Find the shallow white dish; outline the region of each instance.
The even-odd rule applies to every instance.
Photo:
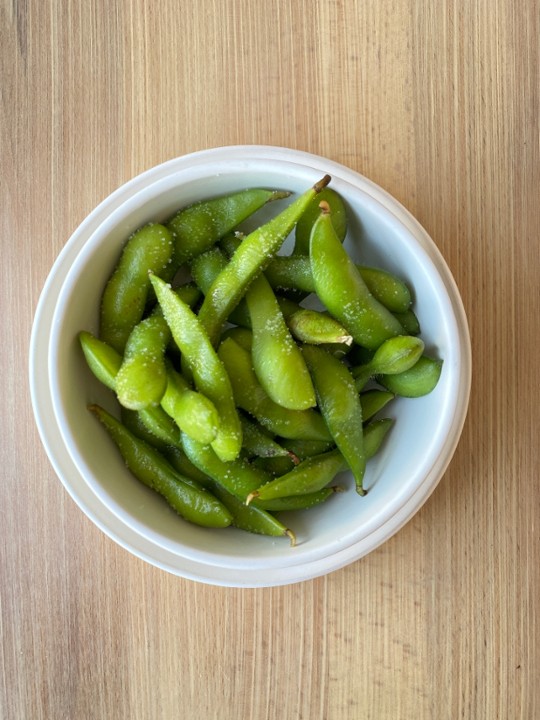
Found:
[[[127,550],[152,564],[177,575],[215,585],[254,587],[280,585],[306,580],[334,571],[366,555],[396,533],[420,508],[437,485],[453,455],[466,417],[471,379],[471,354],[467,322],[457,287],[439,250],[416,220],[391,196],[360,174],[324,158],[289,149],[265,146],[234,146],[207,150],[171,160],[132,179],[103,201],[76,230],[56,260],[42,292],[34,320],[30,349],[30,383],[33,407],[41,438],[53,467],[73,499],[96,525]],[[81,329],[97,332],[99,298],[127,235],[149,220],[165,220],[177,209],[196,200],[248,187],[263,186],[302,192],[327,173],[332,176],[331,186],[345,198],[349,213],[348,249],[358,261],[386,268],[406,280],[414,292],[416,310],[428,352],[444,359],[440,382],[430,395],[413,400],[396,399],[385,414],[397,418],[381,452],[369,462],[366,476],[367,496],[361,499],[353,490],[337,495],[322,506],[294,516],[291,522],[299,544],[292,549],[286,539],[270,539],[234,530],[207,530],[188,524],[171,511],[160,498],[139,484],[126,470],[113,444],[85,406],[93,401],[114,409],[111,393],[99,385],[85,365],[76,336]]]

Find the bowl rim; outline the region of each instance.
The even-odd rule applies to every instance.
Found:
[[[314,578],[338,569],[366,555],[395,534],[422,506],[436,487],[452,458],[460,438],[467,413],[471,382],[471,347],[467,319],[457,285],[440,251],[419,222],[390,194],[356,171],[323,157],[302,151],[267,145],[238,145],[206,149],[168,160],[141,173],[122,185],[97,205],[75,230],[59,254],[45,282],[37,304],[30,340],[29,367],[31,401],[40,436],[52,466],[72,498],[89,518],[109,537],[136,556],[175,575],[215,585],[246,587],[282,585]],[[116,514],[106,507],[85,482],[76,489],[67,479],[80,474],[78,467],[63,444],[48,382],[43,384],[43,358],[49,358],[51,331],[58,299],[62,292],[62,283],[57,283],[76,260],[88,240],[109,216],[147,186],[173,174],[186,165],[205,164],[221,161],[240,162],[243,158],[258,162],[275,161],[298,165],[335,176],[354,185],[386,208],[414,237],[434,265],[451,303],[460,342],[460,389],[449,425],[452,431],[444,449],[415,491],[391,518],[391,529],[387,522],[363,538],[361,543],[342,548],[326,556],[284,566],[272,566],[264,569],[217,567],[200,558],[184,558],[159,544],[159,560],[152,553],[156,546],[138,535],[135,530],[121,522]]]

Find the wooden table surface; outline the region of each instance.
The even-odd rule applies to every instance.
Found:
[[[321,0],[317,3],[249,0],[148,1],[140,0],[4,0],[0,7],[2,281],[1,586],[0,717],[12,720],[201,718],[271,720],[532,719],[540,717],[538,425],[540,421],[538,247],[540,195],[539,112],[539,3],[504,0]],[[419,513],[393,538],[369,556],[329,576],[289,587],[253,590],[217,588],[171,576],[129,555],[86,519],[55,476],[39,439],[29,400],[27,356],[34,309],[49,270],[68,237],[95,205],[123,182],[159,162],[202,148],[247,143],[289,146],[323,155],[358,170],[398,198],[423,224],[447,260],[460,289],[471,326],[474,372],[469,414],[458,449],[442,481]]]

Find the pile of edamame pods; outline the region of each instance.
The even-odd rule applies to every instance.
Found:
[[[439,380],[443,360],[426,355],[409,286],[387,270],[355,264],[342,244],[348,231],[346,206],[327,176],[293,199],[287,191],[253,188],[197,202],[181,209],[165,223],[149,222],[129,237],[102,294],[99,333],[80,331],[79,340],[89,368],[116,396],[120,410],[115,416],[96,404],[89,406],[112,438],[133,476],[160,494],[186,521],[212,528],[231,526],[270,536],[288,536],[294,545],[295,532],[281,521],[280,511],[305,510],[327,501],[341,486],[332,484],[342,471],[351,470],[358,495],[364,495],[365,463],[379,450],[394,420],[377,416],[395,396],[417,397],[431,392]],[[256,224],[257,211],[275,200],[285,204],[269,220]],[[278,254],[288,237],[295,244],[289,255]],[[242,231],[248,217],[255,230]]]

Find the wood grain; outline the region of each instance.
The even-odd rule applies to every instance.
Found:
[[[316,4],[235,0],[187,2],[4,0],[0,8],[2,321],[1,560],[0,717],[12,720],[125,718],[131,720],[178,717],[328,720],[358,719],[527,720],[540,716],[539,547],[538,437],[540,394],[535,370],[539,350],[540,297],[536,281],[540,219],[539,72],[540,5],[535,1],[322,0]],[[257,590],[215,588],[172,577],[130,556],[90,524],[63,490],[40,445],[30,406],[26,360],[33,313],[48,271],[72,231],[95,205],[121,183],[156,163],[196,149],[238,143],[285,145],[327,156],[362,172],[396,196],[422,222],[448,261],[466,305],[473,343],[474,377],[469,415],[457,453],[432,498],[399,534],[366,558],[330,576],[291,587]]]

